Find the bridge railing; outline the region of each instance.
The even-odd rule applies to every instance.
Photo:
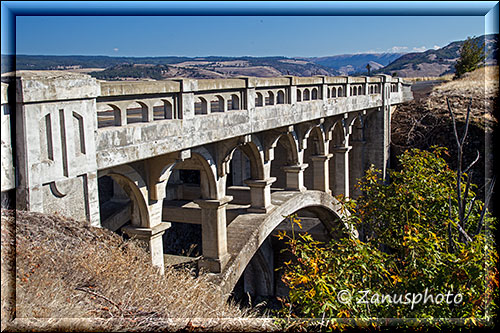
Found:
[[[274,105],[286,104],[305,103],[321,100],[334,100],[346,97],[366,95],[381,95],[383,82],[390,82],[390,91],[393,95],[401,91],[402,80],[388,77],[377,76],[373,77],[328,77],[324,76],[308,77],[299,77],[287,76],[275,78],[261,78],[245,77],[233,79],[184,79],[159,81],[123,82],[100,82],[101,94],[97,98],[97,120],[98,128],[122,126],[135,123],[147,123],[166,120],[185,119],[209,114],[239,110],[251,110]]]

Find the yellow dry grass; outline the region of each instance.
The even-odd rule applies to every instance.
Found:
[[[494,95],[498,94],[499,84],[498,82],[499,78],[499,66],[486,66],[469,73],[466,73],[462,78],[445,83],[434,88],[433,94],[451,95],[449,94],[468,96],[478,96]]]
[[[16,330],[111,331],[148,331],[188,329],[208,329],[218,331],[272,330],[273,326],[269,319],[257,318],[256,311],[245,309],[228,302],[215,285],[211,284],[205,274],[195,278],[187,271],[168,269],[163,276],[149,262],[149,255],[139,242],[125,239],[107,230],[93,227],[85,223],[57,216],[17,211],[17,212],[2,210],[2,330],[6,327]],[[9,299],[13,294],[8,287],[14,286],[15,277],[15,300]],[[12,321],[12,311],[14,303],[16,320]],[[14,241],[15,236],[15,251],[8,252]],[[15,275],[10,274],[15,266]]]

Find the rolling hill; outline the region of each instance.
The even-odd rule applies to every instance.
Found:
[[[459,51],[464,42],[463,40],[453,42],[441,48],[434,50],[434,49],[423,52],[408,53],[403,55],[386,66],[375,73],[395,74],[401,77],[432,76],[439,76],[454,73],[454,66],[456,61],[459,57]],[[485,43],[486,52],[488,56],[486,60],[486,65],[496,65],[498,33],[476,37],[473,40],[477,43]]]

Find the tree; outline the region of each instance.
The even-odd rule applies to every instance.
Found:
[[[465,73],[473,71],[479,67],[483,64],[486,57],[484,49],[486,48],[484,43],[480,43],[470,37],[469,36],[462,46],[460,50],[460,56],[455,65],[455,77],[458,78],[462,77]]]
[[[468,174],[474,163],[462,169],[462,149],[467,133],[467,124],[461,137],[455,129],[455,136],[458,147],[458,171],[451,170],[441,155],[448,154],[446,148],[433,147],[431,152],[414,149],[399,156],[401,171],[389,171],[390,184],[382,182],[381,171],[371,167],[357,185],[363,193],[358,199],[339,198],[344,208],[351,213],[348,222],[356,225],[360,238],[344,237],[325,244],[314,240],[310,235],[280,234],[297,260],[285,263],[283,280],[290,289],[289,297],[283,303],[281,314],[287,317],[339,318],[346,317],[361,319],[382,318],[464,318],[459,324],[483,325],[492,324],[498,292],[497,254],[492,233],[496,219],[490,215],[486,208],[491,196],[494,181],[489,184],[484,204],[473,192],[478,187],[471,183]],[[330,328],[340,323],[333,321]],[[454,114],[449,108],[454,123]]]

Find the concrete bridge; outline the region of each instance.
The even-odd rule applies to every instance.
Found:
[[[2,195],[15,192],[16,208],[49,213],[58,213],[141,238],[149,244],[152,263],[163,270],[164,264],[162,234],[174,223],[201,224],[202,254],[201,266],[216,274],[224,290],[231,291],[254,254],[285,216],[300,211],[317,216],[327,227],[340,226],[346,232],[356,233],[342,223],[334,195],[354,196],[358,194],[354,184],[371,163],[385,172],[389,154],[391,107],[413,98],[408,84],[391,76],[355,77],[309,77],[243,78],[212,80],[187,79],[138,82],[100,82],[87,75],[57,72],[19,72],[16,77],[2,76]]]

